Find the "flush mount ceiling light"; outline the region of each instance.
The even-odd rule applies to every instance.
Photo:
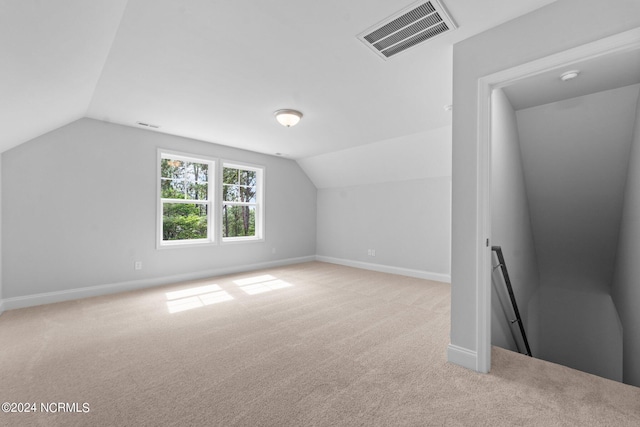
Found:
[[[303,116],[303,114],[297,110],[287,109],[281,109],[274,113],[277,121],[282,125],[286,127],[291,127],[296,125],[300,120]]]
[[[580,73],[580,71],[578,70],[573,70],[563,73],[560,77],[560,79],[565,82],[576,78]]]

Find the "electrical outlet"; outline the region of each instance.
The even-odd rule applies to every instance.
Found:
[[[368,249],[368,256],[372,256],[372,250],[370,249]]]
[[[375,257],[376,255],[376,251],[377,250],[373,249],[371,251],[371,256]]]
[[[142,270],[142,262],[140,261],[136,261],[134,264],[134,269],[137,270]]]

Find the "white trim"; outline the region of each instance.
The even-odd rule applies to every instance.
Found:
[[[156,199],[156,249],[159,250],[169,248],[192,246],[213,245],[217,244],[216,232],[217,228],[215,212],[217,208],[216,201],[217,189],[216,191],[217,179],[216,172],[218,168],[218,159],[213,157],[197,155],[158,148],[156,162],[156,184],[157,188]],[[162,198],[162,174],[161,165],[162,159],[173,159],[196,163],[205,164],[209,166],[207,185],[207,200],[170,199]],[[163,241],[163,203],[203,204],[208,206],[207,223],[207,237],[203,239],[188,239],[173,241]]]
[[[477,357],[477,353],[471,350],[451,344],[449,344],[447,350],[447,360],[452,363],[456,364],[471,370],[477,370],[477,364],[476,366]]]
[[[410,269],[386,265],[376,264],[324,256],[316,256],[317,261],[341,265],[368,270],[400,275],[424,279],[448,283],[451,283],[450,275],[446,274],[436,273],[420,270]]]
[[[266,166],[239,162],[231,160],[220,159],[220,166],[218,176],[220,184],[220,193],[218,197],[219,204],[218,215],[219,229],[218,234],[221,244],[249,242],[258,242],[265,241],[265,186]],[[256,172],[256,203],[242,202],[226,202],[223,200],[224,186],[224,168],[247,170]],[[222,212],[226,203],[231,205],[242,206],[251,206],[255,207],[255,236],[223,237],[223,221]]]
[[[3,300],[5,310],[9,310],[39,305],[123,292],[136,290],[186,281],[239,273],[307,262],[315,261],[315,256],[307,256],[245,265],[220,268],[191,273],[181,274],[157,278],[146,279],[87,287],[9,298]]]
[[[566,67],[578,62],[598,58],[611,54],[640,49],[640,27],[628,31],[558,53],[483,77],[478,80],[478,130],[477,206],[478,210],[476,244],[476,333],[477,357],[475,370],[488,373],[491,362],[491,286],[490,249],[486,245],[486,240],[491,238],[491,212],[490,175],[491,107],[490,98],[493,90],[513,84],[519,80],[559,68]],[[457,354],[450,346],[449,361]]]
[[[478,102],[478,138],[488,143],[477,145],[477,168],[478,172],[477,183],[477,209],[476,264],[476,354],[475,370],[484,373],[489,372],[491,364],[491,269],[486,268],[490,261],[491,251],[490,245],[491,227],[491,125],[491,99],[492,87],[484,84],[481,79],[479,83]],[[489,126],[485,126],[488,122]]]

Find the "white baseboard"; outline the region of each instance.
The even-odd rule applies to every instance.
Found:
[[[406,276],[430,280],[448,283],[451,283],[451,279],[450,275],[419,270],[410,269],[379,264],[369,263],[344,259],[322,256],[316,256],[316,260],[324,262],[369,270]]]
[[[456,364],[471,370],[477,371],[477,352],[461,347],[449,343],[447,350],[447,360],[452,363]]]
[[[108,284],[58,291],[8,298],[0,300],[0,314],[4,311],[9,310],[102,295],[130,291],[179,282],[257,270],[295,264],[317,260],[318,261],[342,265],[369,270],[450,283],[450,275],[383,265],[322,256],[306,256],[246,265],[220,268],[190,273],[154,278]]]
[[[0,314],[3,310],[9,310],[90,297],[129,291],[174,283],[245,272],[306,262],[315,261],[315,255],[306,257],[292,258],[274,261],[214,269],[196,272],[162,277],[86,287],[10,298],[0,300]]]

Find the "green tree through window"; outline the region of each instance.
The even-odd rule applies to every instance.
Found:
[[[224,165],[223,170],[223,180],[222,193],[223,197],[222,214],[222,224],[223,238],[254,237],[260,237],[258,230],[260,210],[260,201],[259,195],[262,170],[234,165]]]
[[[209,194],[210,186],[210,169],[212,169],[212,162],[204,160],[192,159],[163,153],[161,156],[160,173],[162,216],[162,242],[197,240],[211,240],[212,233],[210,229],[211,219],[211,202]]]

